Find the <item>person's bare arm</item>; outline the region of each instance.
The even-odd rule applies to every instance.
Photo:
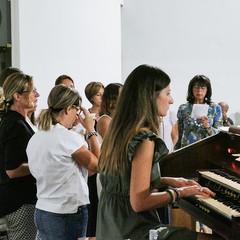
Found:
[[[139,212],[168,205],[171,200],[169,193],[165,191],[161,192],[150,192],[150,179],[152,166],[152,162],[154,150],[154,142],[146,139],[138,146],[133,157],[131,174],[130,185],[130,202],[132,207],[134,211]],[[189,182],[189,180],[181,178],[163,178],[158,180],[164,184],[169,184],[173,186],[178,188],[179,193],[180,197],[187,197],[193,195],[202,195],[206,197],[212,196],[216,195],[212,191],[205,187],[201,187],[200,185],[195,182]]]
[[[87,169],[93,172],[97,172],[98,160],[98,159],[89,149],[84,146],[83,146],[77,150],[72,154],[72,158],[80,165],[84,166]]]
[[[21,164],[18,168],[11,170],[7,170],[6,172],[9,178],[13,178],[22,177],[26,176],[30,174],[28,163],[25,163]]]
[[[87,139],[89,147],[89,149],[98,159],[100,156],[100,148],[98,140],[96,135],[91,136],[89,139]]]
[[[169,194],[165,192],[159,193],[150,193],[150,179],[152,166],[152,162],[154,149],[154,142],[149,140],[145,140],[137,148],[133,158],[130,185],[130,200],[132,208],[137,212],[159,207],[159,206],[163,206],[168,204],[170,200]]]
[[[94,127],[94,121],[90,114],[88,110],[82,107],[81,108],[82,112],[83,110],[84,117],[78,116],[78,120],[86,130],[87,131],[86,134],[87,140],[89,147],[89,149],[98,159],[100,155],[100,148],[98,140],[96,135],[91,135],[89,138],[88,135],[89,133],[94,132],[95,132]]]
[[[176,122],[172,127],[171,136],[174,147],[177,142],[179,137],[178,130],[178,122]]]
[[[102,138],[103,139],[108,129],[109,125],[111,121],[111,119],[109,117],[105,116],[104,116],[100,118],[97,124],[97,130],[100,135]]]

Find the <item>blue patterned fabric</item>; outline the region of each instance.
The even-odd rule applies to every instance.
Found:
[[[198,119],[192,118],[191,117],[192,110],[193,106],[194,105],[188,102],[187,103],[180,105],[180,106],[177,113],[178,121],[179,134],[179,138],[178,142],[175,147],[177,149],[183,147],[200,140],[208,136],[208,132],[200,122]],[[209,104],[208,115],[207,113],[209,124],[212,128],[212,135],[217,133],[219,127],[223,126],[222,118],[222,114],[221,107],[214,103]]]

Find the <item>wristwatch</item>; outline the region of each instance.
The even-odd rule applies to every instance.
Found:
[[[96,137],[98,135],[96,131],[94,131],[87,133],[87,134],[86,138],[89,139],[93,136],[95,135]]]

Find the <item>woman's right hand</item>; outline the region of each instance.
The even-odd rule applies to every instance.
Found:
[[[79,121],[85,129],[89,132],[95,131],[94,130],[94,120],[91,115],[89,111],[85,108],[81,107],[82,112],[83,114],[83,116],[81,116],[82,114],[78,115],[78,119]]]

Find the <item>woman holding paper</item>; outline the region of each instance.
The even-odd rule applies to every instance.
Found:
[[[191,79],[188,86],[187,101],[185,104],[180,105],[177,114],[178,119],[179,139],[175,146],[175,150],[176,149],[183,147],[198,141],[208,136],[212,135],[216,133],[218,128],[223,125],[222,118],[222,114],[221,107],[213,102],[212,102],[211,98],[212,94],[212,89],[210,79],[203,75],[197,75]],[[208,230],[206,226],[200,223],[200,231],[208,234]]]
[[[191,79],[188,86],[187,101],[185,104],[180,105],[177,114],[178,119],[179,137],[178,143],[176,144],[175,149],[180,148],[195,142],[216,133],[218,128],[223,125],[221,115],[222,117],[221,107],[213,102],[212,102],[211,98],[212,94],[212,89],[210,79],[203,75],[197,75]]]

